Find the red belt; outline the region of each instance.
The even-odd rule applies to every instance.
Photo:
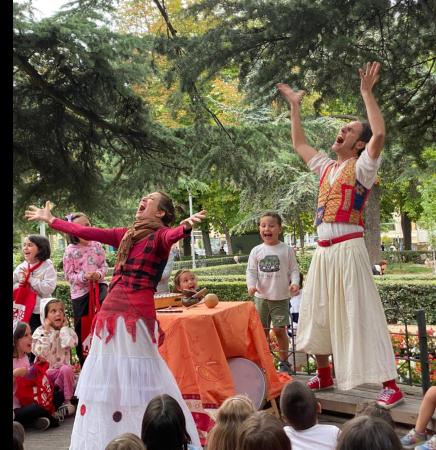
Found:
[[[318,240],[317,242],[319,246],[324,247],[328,247],[334,244],[338,243],[352,239],[363,237],[364,233],[362,232],[356,232],[354,233],[350,233],[336,238],[325,240]]]

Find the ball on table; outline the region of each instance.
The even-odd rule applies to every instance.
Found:
[[[208,308],[214,308],[219,302],[219,300],[216,294],[210,293],[204,297],[204,302]]]

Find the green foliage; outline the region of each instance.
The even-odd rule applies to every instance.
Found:
[[[117,202],[101,201],[109,192],[115,201],[118,192],[111,189],[115,182],[119,191],[123,186],[133,191],[131,175],[140,188],[168,177],[162,167],[177,167],[177,158],[184,145],[170,130],[155,123],[150,116],[150,108],[132,87],[152,72],[150,57],[151,41],[147,36],[142,38],[112,32],[102,16],[89,7],[81,9],[81,4],[67,12],[35,23],[26,13],[26,6],[14,4],[14,106],[14,163],[15,213],[20,215],[27,202],[40,202],[48,198],[67,208],[75,207],[87,211],[92,210],[107,218],[115,215]]]

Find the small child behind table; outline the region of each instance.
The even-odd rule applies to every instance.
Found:
[[[254,247],[250,253],[248,261],[246,275],[248,294],[254,297],[254,302],[267,336],[272,321],[273,330],[279,345],[279,354],[280,358],[279,367],[280,372],[291,373],[291,368],[288,362],[289,343],[286,328],[289,324],[289,297],[297,293],[299,289],[299,269],[294,250],[279,240],[282,229],[282,220],[279,214],[272,212],[266,212],[260,217],[259,226],[259,233],[263,243]]]
[[[181,293],[184,291],[198,291],[198,280],[195,274],[191,270],[187,269],[181,269],[176,272],[174,279],[174,288],[175,292]]]
[[[77,345],[78,339],[77,335],[74,330],[68,325],[68,321],[65,315],[65,308],[63,302],[55,298],[50,298],[41,300],[41,312],[40,317],[42,325],[33,332],[32,352],[36,355],[45,359],[49,364],[47,375],[54,385],[59,387],[64,396],[64,403],[59,409],[66,415],[72,415],[75,411],[75,407],[71,403],[71,399],[74,393],[74,385],[75,379],[73,367],[71,365],[71,348]]]
[[[297,381],[293,381],[288,383],[282,391],[280,399],[280,409],[287,425],[284,429],[288,437],[292,443],[292,450],[333,450],[336,448],[338,436],[340,432],[338,427],[331,425],[318,424],[318,415],[321,411],[321,406],[314,394],[305,384]]]

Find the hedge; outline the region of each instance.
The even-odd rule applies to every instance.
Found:
[[[388,320],[393,322],[397,321],[401,321],[406,318],[413,322],[416,309],[424,309],[426,312],[426,319],[428,324],[436,324],[436,280],[400,281],[391,282],[387,281],[379,281],[379,278],[375,278],[380,295]],[[206,283],[201,283],[202,286],[207,287],[208,291],[217,294],[221,301],[246,301],[251,299],[248,295],[245,281],[215,281],[208,279]],[[68,283],[59,281],[54,295],[65,302],[67,314],[72,318],[72,310]]]

